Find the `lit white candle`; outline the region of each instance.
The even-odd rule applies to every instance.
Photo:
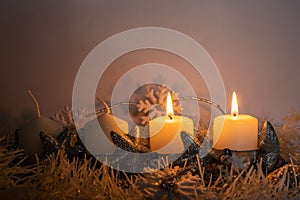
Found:
[[[242,151],[255,150],[257,149],[258,137],[258,120],[250,115],[243,115],[245,114],[240,115],[238,112],[238,107],[236,93],[233,93],[232,104],[231,115],[222,115],[215,118],[213,128],[214,128],[213,141],[213,147],[216,149],[221,149],[228,148],[232,150]]]
[[[162,154],[173,154],[182,153],[184,150],[184,145],[181,139],[181,132],[184,131],[192,135],[193,137],[193,129],[194,125],[192,120],[186,117],[182,116],[174,116],[171,96],[168,92],[167,101],[166,116],[161,116],[154,119],[150,121],[149,125],[150,133],[150,151],[155,152]]]

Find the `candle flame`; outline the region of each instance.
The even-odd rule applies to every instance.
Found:
[[[173,110],[173,108],[171,96],[169,91],[167,96],[166,111],[166,115],[170,117],[171,120],[173,115],[174,115]]]
[[[238,109],[237,96],[235,90],[233,93],[232,100],[231,113],[233,116],[237,116],[238,114]]]

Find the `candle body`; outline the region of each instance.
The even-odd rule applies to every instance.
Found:
[[[18,142],[21,149],[24,149],[24,153],[29,156],[29,157],[34,158],[36,152],[40,156],[43,152],[43,145],[42,143],[39,135],[41,131],[44,131],[48,133],[55,138],[57,136],[63,131],[63,126],[59,123],[48,118],[42,116],[33,119],[29,122],[20,127],[17,131],[18,135]]]
[[[235,116],[231,115],[223,115],[215,118],[213,128],[214,128],[213,141],[213,147],[216,149],[221,149],[228,148],[232,150],[243,151],[256,150],[258,141],[258,120],[250,115],[239,115]]]
[[[107,154],[114,153],[114,152],[116,148],[112,141],[110,132],[113,131],[119,134],[123,134],[128,133],[128,124],[127,122],[112,115],[107,113],[106,113],[99,116],[98,119],[95,119],[86,124],[84,128],[84,142],[90,153],[94,155]],[[101,128],[100,130],[98,129],[99,125],[98,126],[99,123]]]
[[[166,116],[162,116],[154,119],[150,121],[149,125],[150,135],[150,151],[155,152],[162,154],[177,154],[182,153],[184,149],[184,145],[181,138],[181,132],[184,131],[189,134],[193,137],[194,136],[193,125],[193,121],[187,117],[181,116],[175,116],[171,119]]]

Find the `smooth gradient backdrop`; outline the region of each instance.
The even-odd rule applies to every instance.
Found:
[[[292,107],[300,111],[300,94],[299,87],[300,67],[299,63],[300,47],[300,1],[292,0],[269,0],[263,1],[257,0],[247,1],[233,0],[229,1],[175,0],[154,1],[140,0],[101,0],[97,1],[61,0],[36,1],[30,0],[2,0],[0,8],[0,57],[1,61],[0,78],[1,103],[0,108],[0,129],[1,133],[12,130],[34,117],[34,106],[26,91],[30,88],[38,99],[40,103],[42,114],[48,116],[60,111],[64,106],[71,105],[73,83],[78,69],[89,52],[102,41],[115,34],[133,28],[149,26],[170,28],[181,32],[193,38],[205,48],[217,65],[222,75],[226,89],[228,104],[233,90],[237,90],[240,106],[240,112],[250,114],[259,117],[267,117],[275,122],[281,122],[282,118],[287,115]],[[132,56],[126,59],[121,58],[120,72],[124,66],[134,63],[136,59]],[[139,64],[144,62],[139,55]],[[145,60],[152,60],[146,56]],[[202,95],[207,97],[205,91]],[[228,106],[227,112],[231,111]]]

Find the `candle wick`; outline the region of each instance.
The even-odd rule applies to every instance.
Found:
[[[235,117],[238,115],[235,113],[232,115]]]
[[[169,114],[168,117],[172,120],[173,119],[172,115]]]
[[[37,116],[39,119],[41,115],[40,113],[40,109],[39,104],[37,100],[33,94],[32,94],[31,90],[28,90],[28,93],[34,102],[36,108]]]

